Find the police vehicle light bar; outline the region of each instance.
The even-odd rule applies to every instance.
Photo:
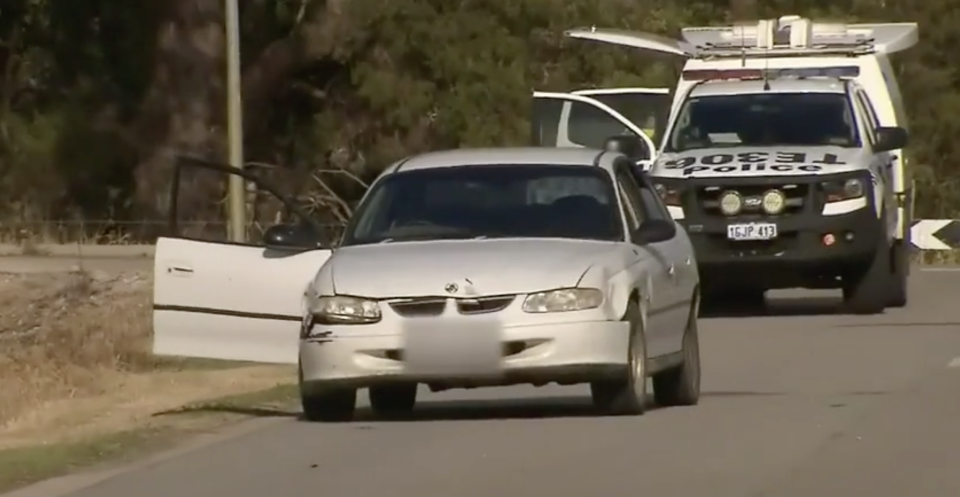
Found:
[[[831,67],[776,68],[768,69],[734,69],[722,70],[718,69],[688,70],[682,72],[682,79],[690,81],[721,80],[752,80],[763,79],[765,75],[767,79],[800,79],[820,77],[835,78],[854,78],[860,75],[860,70],[858,66],[837,66]]]
[[[816,22],[796,15],[791,15],[773,19],[760,20],[751,24],[720,27],[688,27],[681,30],[685,41],[694,47],[697,58],[731,57],[736,56],[770,57],[824,55],[842,55],[853,56],[874,53],[891,53],[903,50],[916,44],[918,40],[918,25],[914,23],[849,24]]]

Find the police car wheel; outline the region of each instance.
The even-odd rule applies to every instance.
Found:
[[[908,279],[910,259],[909,246],[908,242],[900,240],[895,242],[891,254],[891,271],[892,273],[889,290],[889,299],[887,303],[888,307],[902,307],[906,306],[908,299],[907,279]]]
[[[852,274],[843,281],[843,298],[845,306],[848,310],[856,314],[877,314],[883,312],[889,299],[889,290],[892,277],[890,263],[892,248],[885,243],[880,247],[867,268],[861,272]]]

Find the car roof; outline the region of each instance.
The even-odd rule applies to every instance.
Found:
[[[842,94],[846,92],[845,81],[837,78],[808,78],[804,79],[768,79],[769,89],[764,89],[764,80],[718,80],[706,81],[698,85],[691,91],[690,96],[694,97],[760,93],[833,93]]]
[[[503,147],[501,148],[466,148],[429,152],[413,156],[394,164],[384,174],[426,169],[497,164],[525,165],[534,166],[547,164],[556,165],[573,165],[609,167],[617,153],[594,149],[574,147],[564,148],[534,147]]]

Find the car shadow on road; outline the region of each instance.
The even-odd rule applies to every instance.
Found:
[[[701,308],[700,317],[705,319],[714,318],[772,317],[791,317],[847,314],[847,310],[843,306],[842,298],[837,297],[795,297],[791,298],[781,297],[767,297],[763,304],[746,305],[734,303],[720,303],[708,305],[704,304]]]
[[[354,418],[346,423],[449,421],[482,421],[536,419],[593,418],[614,418],[618,416],[607,416],[597,411],[588,396],[563,396],[556,397],[471,400],[439,400],[419,402],[412,413],[397,418],[385,418],[376,416],[369,407],[358,408]],[[204,404],[153,413],[154,417],[177,415],[208,413],[232,414],[258,418],[292,418],[306,422],[299,408],[254,407],[223,404]],[[781,396],[786,394],[778,392],[729,391],[711,391],[701,393],[701,398],[762,397]],[[657,411],[665,408],[656,404],[650,395],[647,400],[647,412]],[[668,409],[682,409],[677,406]]]
[[[596,418],[620,418],[620,416],[608,416],[596,410],[588,396],[565,396],[561,397],[470,400],[430,401],[418,403],[415,410],[408,415],[392,419],[379,418],[368,408],[359,409],[354,419],[355,422],[412,422],[435,421],[483,421],[537,419]],[[784,394],[773,392],[721,391],[701,393],[703,398],[716,397],[737,397],[778,396]],[[652,396],[648,396],[646,404],[647,413],[667,409],[683,409],[683,407],[666,408],[656,404]]]

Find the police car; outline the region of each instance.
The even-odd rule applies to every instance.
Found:
[[[686,226],[696,247],[705,297],[723,295],[762,301],[765,290],[779,288],[842,288],[846,304],[857,313],[877,313],[889,306],[905,306],[912,187],[903,153],[907,136],[903,104],[888,55],[909,48],[918,42],[918,27],[915,23],[851,24],[817,23],[798,16],[786,16],[739,26],[683,28],[683,41],[672,41],[650,34],[592,28],[568,30],[567,36],[686,57],[685,67],[673,95],[669,120],[650,171],[674,217]]]

